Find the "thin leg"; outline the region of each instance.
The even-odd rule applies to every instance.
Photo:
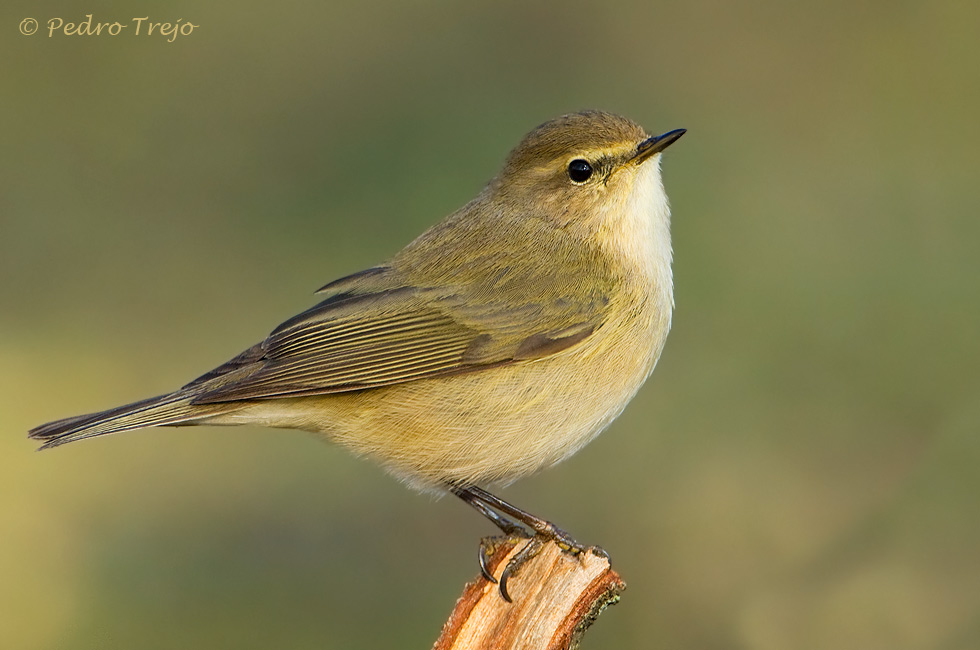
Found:
[[[484,512],[492,508],[501,512],[532,529],[536,534],[556,542],[562,550],[577,554],[587,548],[577,542],[567,533],[550,522],[521,509],[478,487],[472,485],[471,487],[459,489],[467,494],[466,498],[457,492],[457,496],[462,498],[494,521],[495,520]],[[505,532],[511,532],[503,528]]]
[[[502,516],[489,507],[480,497],[476,491],[485,492],[476,487],[463,488],[454,486],[450,488],[454,494],[475,509],[492,522],[507,535],[516,535],[522,537],[528,537],[527,531],[518,524]]]

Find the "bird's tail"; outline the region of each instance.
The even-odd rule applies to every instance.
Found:
[[[195,424],[210,417],[237,408],[231,404],[216,404],[198,405],[192,404],[193,395],[187,391],[180,390],[172,393],[151,398],[95,413],[71,417],[51,422],[34,428],[28,434],[30,438],[44,441],[41,450],[92,437],[141,428],[185,424]]]

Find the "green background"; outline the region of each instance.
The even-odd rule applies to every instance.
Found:
[[[146,2],[12,2],[0,9],[0,637],[10,649],[428,648],[476,564],[477,539],[492,528],[462,503],[413,494],[378,470],[302,433],[257,429],[177,429],[124,434],[36,455],[24,434],[33,425],[170,390],[237,353],[314,300],[310,292],[328,281],[379,262],[477,193],[525,131],[558,114],[588,107],[621,112],[656,133],[683,126],[690,131],[664,158],[665,183],[672,201],[677,310],[658,370],[612,429],[570,461],[503,491],[503,496],[606,548],[629,586],[622,602],[602,616],[583,648],[968,649],[980,647],[980,185],[977,179],[980,139],[980,4],[973,2],[566,2]],[[200,27],[172,43],[144,35],[47,37],[45,20],[82,21],[87,12],[97,21],[190,21]],[[32,37],[17,31],[25,16],[43,23]]]

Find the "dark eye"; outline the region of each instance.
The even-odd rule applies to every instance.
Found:
[[[588,180],[593,175],[593,168],[585,159],[575,159],[568,165],[568,174],[572,181],[578,183],[582,183]]]

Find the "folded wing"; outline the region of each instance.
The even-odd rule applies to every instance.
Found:
[[[355,275],[350,283],[339,281],[325,288],[339,291],[319,304],[280,325],[267,339],[181,389],[197,391],[192,403],[201,404],[345,392],[482,369],[552,355],[587,338],[601,325],[606,299],[577,300],[560,295],[549,305],[510,301],[481,302],[480,296],[461,293],[459,288],[414,286],[382,268]]]

